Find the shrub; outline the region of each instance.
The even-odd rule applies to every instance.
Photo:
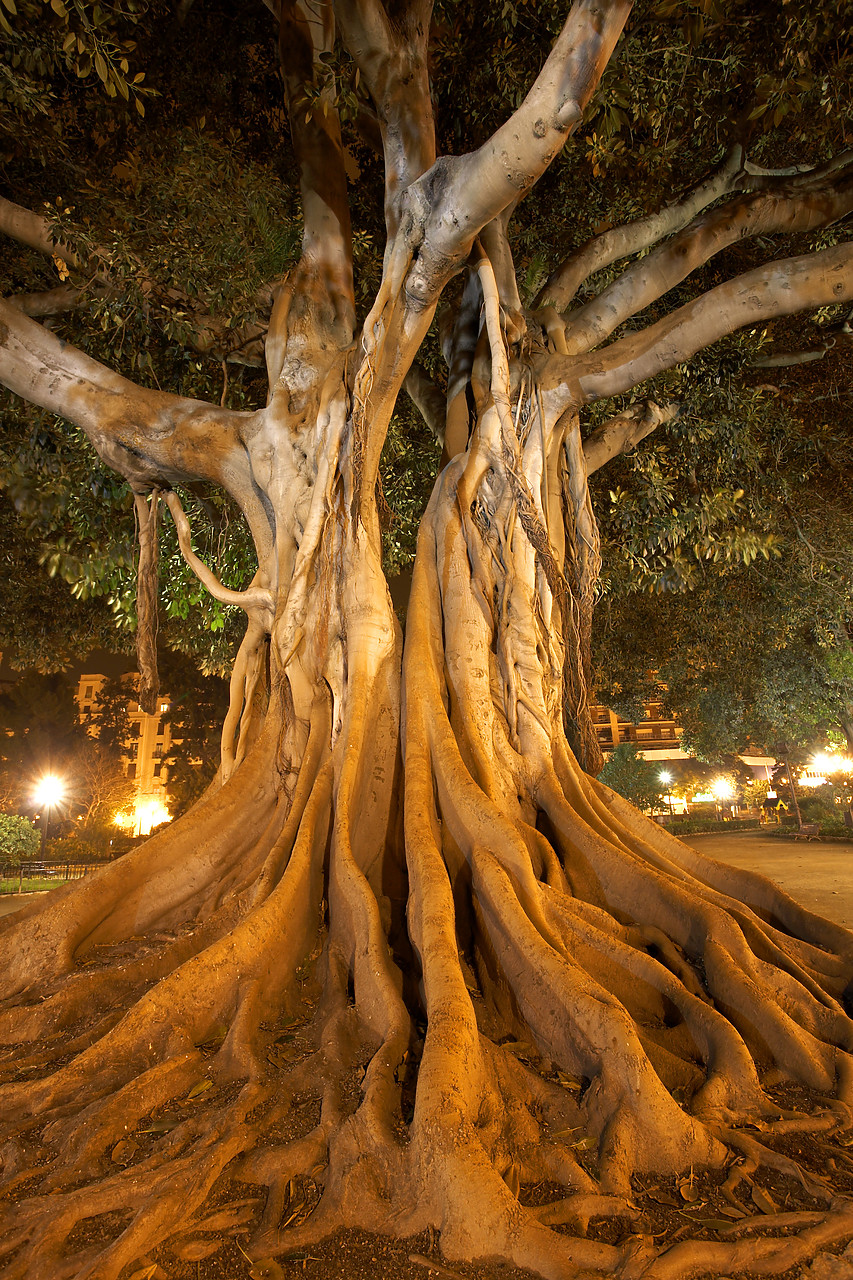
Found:
[[[32,859],[38,851],[40,836],[33,823],[27,818],[0,813],[0,857],[8,864],[16,868],[24,861]]]

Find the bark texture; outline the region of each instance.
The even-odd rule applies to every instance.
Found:
[[[545,1276],[679,1277],[724,1270],[776,1274],[853,1233],[853,1203],[787,1149],[792,1134],[806,1134],[840,1170],[852,1165],[836,1138],[851,1128],[853,1025],[845,1006],[853,976],[853,935],[807,912],[763,877],[721,866],[685,846],[594,779],[596,743],[589,716],[589,641],[599,553],[586,473],[672,417],[675,407],[624,410],[583,447],[579,415],[586,400],[629,385],[755,316],[853,295],[845,247],[748,276],[712,296],[645,332],[571,354],[572,317],[524,309],[509,266],[508,215],[557,152],[591,93],[627,15],[623,5],[579,0],[529,96],[503,130],[471,156],[435,160],[426,69],[427,5],[392,15],[372,0],[327,7],[281,4],[283,79],[303,178],[305,229],[301,264],[278,288],[266,340],[269,404],[245,415],[138,388],[52,336],[11,304],[0,308],[0,377],[15,391],[76,421],[140,495],[161,490],[188,563],[217,598],[245,609],[248,629],[234,665],[218,780],[189,814],[119,862],[3,920],[1,1265],[8,1280],[123,1280],[157,1261],[203,1259],[230,1230],[250,1259],[273,1258],[349,1226],[406,1236],[433,1227],[445,1258],[510,1261]],[[388,244],[381,290],[357,335],[340,133],[333,108],[306,110],[298,90],[334,37],[334,17],[374,96],[386,159]],[[421,529],[404,646],[382,573],[376,502],[377,461],[397,396],[406,378],[445,441],[446,458]],[[700,1176],[714,1180],[737,1215],[767,1169],[789,1180],[797,1207],[720,1240],[690,1239],[661,1249],[639,1216],[639,1187]],[[241,504],[257,547],[258,572],[245,592],[228,591],[197,556],[175,483],[214,478]],[[556,277],[563,300],[587,272],[680,227],[730,188],[730,169],[665,219],[591,247]],[[461,269],[468,275],[447,351],[450,374],[441,424],[435,388],[411,369],[445,283]],[[153,506],[138,498],[139,521],[153,538]],[[706,220],[697,231],[697,259],[713,238]]]

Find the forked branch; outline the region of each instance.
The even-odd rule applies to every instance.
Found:
[[[164,484],[204,479],[219,483],[233,493],[237,487],[251,494],[251,479],[240,439],[241,428],[248,428],[256,415],[229,411],[208,404],[138,386],[62,340],[0,298],[0,382],[25,399],[80,425],[103,460],[142,491]]]
[[[606,339],[625,321],[650,305],[724,248],[745,239],[768,234],[801,232],[829,225],[846,216],[853,208],[853,164],[831,178],[798,191],[789,187],[739,197],[707,212],[645,258],[634,263],[596,298],[568,316],[566,324],[566,348],[569,355],[588,351]]]
[[[735,146],[728,154],[723,164],[716,172],[681,199],[646,217],[612,228],[589,240],[567,258],[543,286],[534,303],[535,307],[552,306],[561,311],[567,308],[580,287],[589,276],[619,260],[635,254],[683,228],[705,208],[736,187],[741,170],[743,154],[741,146]]]
[[[430,305],[450,275],[464,262],[478,233],[506,209],[521,200],[551,164],[582,117],[583,110],[592,95],[630,12],[630,0],[576,0],[545,64],[519,109],[478,150],[460,158],[443,158],[412,187],[411,212],[421,229],[420,256],[406,283],[410,302]]]
[[[646,329],[623,338],[593,354],[579,357],[551,356],[549,379],[553,384],[571,378],[584,402],[625,392],[653,376],[689,358],[700,349],[741,328],[778,316],[853,299],[853,243],[794,258],[781,260],[728,281]],[[566,403],[571,403],[573,394],[566,381]]]

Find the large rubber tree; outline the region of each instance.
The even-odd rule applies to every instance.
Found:
[[[849,158],[791,176],[756,172],[738,147],[707,181],[651,216],[604,231],[560,263],[532,305],[521,305],[507,224],[579,122],[629,15],[625,0],[578,0],[522,102],[479,148],[437,158],[428,72],[429,0],[286,2],[277,9],[282,71],[305,220],[301,260],[277,288],[265,344],[267,405],[244,413],[140,386],[66,343],[30,316],[34,303],[0,303],[0,379],[17,395],[76,424],[135,492],[142,544],[140,618],[152,585],[158,503],[169,507],[185,558],[213,595],[246,611],[216,783],[185,817],[116,864],[3,920],[3,1258],[9,1278],[129,1276],[157,1248],[200,1259],[209,1231],[249,1225],[241,1245],[252,1258],[272,1257],[350,1225],[403,1236],[433,1227],[446,1258],[513,1261],[547,1277],[781,1270],[853,1232],[853,1206],[786,1150],[792,1132],[820,1144],[851,1123],[853,1026],[842,1005],[853,971],[851,934],[803,909],[762,877],[726,868],[692,851],[599,783],[587,701],[591,612],[600,558],[587,474],[672,415],[672,405],[623,408],[582,443],[579,415],[590,402],[618,396],[740,327],[853,299],[853,247],[846,242],[748,270],[645,326],[639,314],[729,243],[834,224],[853,207]],[[376,482],[383,441],[404,383],[443,436],[446,457],[421,526],[404,641],[382,576]],[[806,1210],[765,1220],[795,1235],[746,1231],[724,1240],[681,1240],[662,1252],[633,1222],[632,1179],[715,1174],[732,1202],[764,1167],[789,1175],[807,1198]],[[386,243],[381,283],[364,322],[357,321],[345,168],[336,103],[316,87],[336,36],[348,50],[371,97],[384,158]],[[243,512],[255,546],[258,571],[245,591],[227,590],[197,555],[177,487],[201,481],[223,487]],[[465,282],[444,335],[449,379],[441,396],[414,363],[444,289],[462,272]],[[5,204],[3,228],[60,256],[38,216]],[[628,262],[582,307],[571,302],[593,271]],[[544,1204],[530,1204],[530,1185],[551,1188]]]

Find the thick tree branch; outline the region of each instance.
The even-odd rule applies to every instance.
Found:
[[[827,179],[795,193],[789,188],[740,196],[701,216],[665,244],[632,265],[599,296],[568,316],[566,324],[566,354],[587,352],[610,336],[620,325],[669,291],[699,266],[733,243],[760,235],[806,231],[831,224],[846,216],[853,208],[853,166],[848,166],[836,180]]]
[[[662,406],[649,401],[634,406],[606,421],[586,438],[583,444],[587,475],[591,475],[615,457],[633,449],[660,425],[673,420],[679,412],[679,404],[673,403]]]
[[[155,485],[202,479],[218,483],[237,496],[250,487],[249,469],[241,439],[241,428],[248,428],[258,415],[232,412],[201,402],[140,387],[81,352],[17,310],[7,302],[0,299],[0,381],[13,392],[51,412],[58,414],[81,426],[103,460],[130,481],[136,490],[143,491]]]
[[[59,257],[69,266],[79,266],[77,257],[68,246],[52,239],[49,220],[0,196],[0,232],[50,257]]]
[[[412,305],[429,306],[451,274],[467,259],[474,239],[484,227],[526,194],[562,149],[571,131],[576,127],[608,61],[630,11],[630,0],[576,0],[558,39],[526,98],[509,120],[478,150],[461,158],[443,158],[411,188],[410,215],[419,230],[419,256],[407,280],[406,291]]]
[[[385,201],[386,227],[390,239],[399,225],[401,194],[435,161],[435,134],[427,62],[431,0],[421,0],[416,4],[400,6],[393,22],[379,0],[336,0],[334,7],[342,37],[362,75],[376,107],[381,134],[385,166]]]
[[[688,359],[694,353],[737,329],[778,316],[853,299],[853,242],[819,252],[777,262],[745,274],[714,289],[641,332],[630,335],[593,354],[580,357],[552,356],[548,362],[551,382],[565,379],[567,404],[579,396],[581,403],[625,392],[662,371]]]
[[[704,209],[719,198],[736,188],[742,169],[742,147],[736,146],[728,154],[722,166],[712,175],[680,200],[648,216],[613,228],[587,241],[568,257],[543,286],[534,302],[535,307],[552,306],[561,311],[566,309],[582,284],[589,276],[621,259],[635,254],[683,228]]]
[[[12,295],[5,300],[22,313],[31,317],[42,316],[55,316],[77,308],[91,295],[90,291],[73,285],[62,285],[53,289],[40,292]]]
[[[288,333],[299,332],[312,343],[332,336],[340,348],[350,344],[355,325],[351,230],[345,167],[338,112],[325,91],[318,97],[309,97],[308,90],[314,88],[320,56],[334,48],[334,17],[330,6],[315,6],[308,0],[285,0],[280,9],[279,47],[294,150],[299,168],[303,220],[302,259],[278,298],[271,317],[267,343],[267,366],[272,387],[281,370]]]

